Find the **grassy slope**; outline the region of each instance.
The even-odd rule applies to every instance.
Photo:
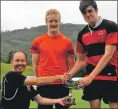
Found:
[[[89,106],[88,102],[82,100],[81,98],[82,94],[82,90],[73,90],[73,96],[75,97],[76,101],[76,105],[70,107],[75,108],[89,108]],[[2,78],[7,72],[12,70],[12,66],[11,65],[2,63],[1,66],[1,73],[0,77],[1,75],[1,81],[2,79]],[[25,71],[24,74],[25,75],[32,75],[33,70],[31,66],[28,66]],[[36,102],[32,102],[31,100],[30,108],[36,108],[37,107],[37,103]],[[102,108],[108,108],[108,105],[107,105],[102,102]]]

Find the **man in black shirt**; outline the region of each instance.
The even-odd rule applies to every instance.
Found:
[[[56,99],[52,99],[41,97],[35,90],[32,85],[40,85],[45,84],[56,81],[57,80],[61,80],[65,77],[62,75],[46,77],[30,78],[24,77],[22,74],[25,69],[27,65],[27,57],[25,53],[21,51],[18,51],[13,54],[11,62],[13,67],[13,71],[11,71],[6,74],[3,79],[3,83],[2,98],[1,102],[3,109],[28,109],[30,104],[30,99],[33,100],[37,101],[38,103],[46,105],[47,104],[54,104],[58,103],[62,105],[65,105],[64,100],[65,98]]]

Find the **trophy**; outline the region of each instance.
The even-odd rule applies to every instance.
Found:
[[[68,80],[66,84],[63,85],[68,88],[69,88],[69,95],[70,96],[66,97],[65,101],[68,102],[73,105],[76,105],[75,100],[75,99],[72,95],[72,89],[76,88],[77,86],[77,82],[75,81],[69,80],[69,82]]]
[[[66,82],[68,83],[63,83],[64,86],[68,88],[69,88],[69,95],[70,96],[66,97],[65,101],[70,103],[72,105],[76,105],[75,100],[75,99],[72,95],[72,90],[74,89],[78,90],[76,89],[83,89],[83,87],[79,85],[78,86],[77,80],[72,79],[68,81]]]

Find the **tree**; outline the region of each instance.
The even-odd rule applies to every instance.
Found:
[[[8,55],[7,61],[8,59],[7,63],[11,63],[12,55],[14,51],[10,51]]]

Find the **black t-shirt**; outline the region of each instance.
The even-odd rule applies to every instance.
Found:
[[[37,94],[37,93],[33,87],[34,86],[30,86],[28,87],[24,85],[24,80],[25,82],[26,77],[16,72],[10,71],[12,72],[9,72],[4,76],[3,81],[2,99],[1,102],[3,107],[5,107],[5,109],[28,109],[30,104],[30,99],[33,100],[33,99]]]

